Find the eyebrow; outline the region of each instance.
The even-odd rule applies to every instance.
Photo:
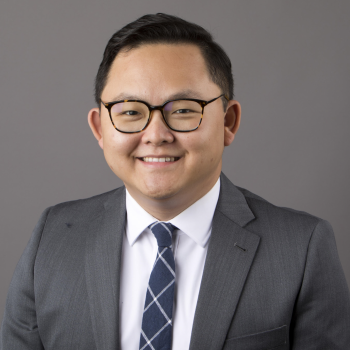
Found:
[[[202,95],[197,92],[193,91],[194,90],[186,89],[188,90],[183,90],[168,96],[163,102],[165,102],[171,100],[175,100],[184,98],[184,99],[188,98],[191,99],[197,99],[204,100]],[[113,98],[113,100],[108,102],[120,101],[121,100],[139,100],[144,101],[149,103],[149,101],[143,99],[136,95],[129,94],[125,93],[121,93]]]

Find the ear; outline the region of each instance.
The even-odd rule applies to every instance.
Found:
[[[241,107],[238,101],[232,100],[230,100],[227,105],[227,109],[224,121],[224,146],[229,146],[232,142],[239,128],[241,117]]]
[[[91,129],[93,134],[97,140],[100,147],[103,149],[103,138],[101,120],[100,112],[99,108],[94,108],[89,111],[88,116],[88,123]]]

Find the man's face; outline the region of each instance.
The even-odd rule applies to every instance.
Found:
[[[110,120],[107,109],[101,104],[100,126],[95,112],[94,116],[89,113],[89,123],[104,152],[107,163],[113,171],[124,183],[127,189],[136,200],[172,200],[174,204],[186,201],[189,206],[211,189],[220,175],[224,145],[229,144],[232,140],[228,137],[222,100],[219,99],[205,107],[202,123],[197,130],[186,133],[173,131],[166,126],[160,111],[153,111],[150,123],[143,132],[132,134],[125,134],[115,130]],[[102,101],[107,102],[124,99],[136,99],[145,101],[152,105],[160,105],[173,98],[195,98],[205,100],[210,100],[222,94],[220,88],[210,80],[206,65],[199,48],[194,45],[184,44],[152,44],[118,54],[110,70],[107,82],[101,97]],[[144,158],[176,158],[173,162],[146,162]],[[232,111],[231,119],[237,118]]]

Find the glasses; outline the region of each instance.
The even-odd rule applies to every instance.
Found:
[[[123,100],[106,103],[100,100],[107,110],[108,110],[111,121],[116,130],[123,133],[137,133],[142,131],[150,124],[152,110],[160,110],[166,124],[171,130],[181,132],[188,132],[196,130],[202,122],[204,107],[223,96],[229,102],[229,98],[224,94],[223,94],[209,101],[194,99],[180,99],[168,101],[162,105],[156,106],[152,106],[145,101],[137,100]]]

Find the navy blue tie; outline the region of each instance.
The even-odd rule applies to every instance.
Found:
[[[173,253],[171,248],[172,242],[172,234],[176,227],[169,223],[157,222],[149,226],[157,240],[158,246],[157,258],[152,269],[148,285],[143,315],[139,350],[171,350],[172,342],[172,316],[174,295],[175,279],[175,265]]]

